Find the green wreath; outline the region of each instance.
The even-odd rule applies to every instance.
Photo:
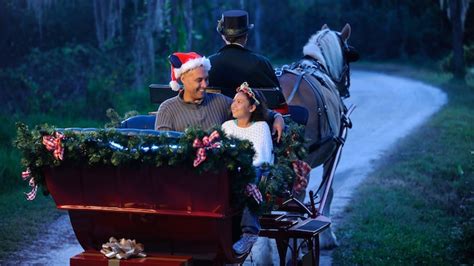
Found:
[[[115,129],[97,129],[93,130],[73,129],[57,129],[46,124],[38,126],[31,130],[24,123],[17,123],[17,137],[14,143],[21,153],[22,157],[21,162],[24,167],[29,170],[29,174],[42,189],[44,195],[48,194],[43,173],[43,167],[57,167],[64,163],[95,166],[101,165],[118,166],[130,164],[144,164],[156,166],[176,166],[192,168],[199,174],[209,171],[218,171],[224,165],[231,176],[235,176],[231,185],[231,205],[236,208],[241,208],[247,203],[254,212],[267,212],[277,207],[276,202],[287,197],[293,183],[294,173],[291,165],[292,161],[304,158],[306,154],[302,132],[302,127],[290,122],[288,127],[279,144],[274,147],[277,164],[264,166],[270,171],[269,177],[259,184],[259,188],[264,198],[263,204],[258,205],[252,200],[244,195],[244,187],[254,179],[255,173],[252,163],[255,152],[251,143],[246,140],[240,140],[226,135],[219,127],[206,131],[193,127],[188,129],[182,134],[125,134]],[[220,134],[220,148],[208,150],[206,159],[196,167],[192,166],[196,156],[196,149],[193,145],[194,141],[210,135],[214,130]],[[43,137],[53,135],[60,131],[64,136],[62,143],[64,154],[62,160],[58,159],[43,143]]]

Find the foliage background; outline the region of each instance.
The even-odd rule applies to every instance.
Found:
[[[224,1],[160,0],[152,1],[114,0],[90,1],[68,0],[2,0],[0,4],[0,100],[4,105],[0,112],[4,114],[19,113],[23,114],[55,112],[64,115],[73,112],[89,118],[104,119],[106,109],[111,107],[123,112],[130,108],[146,111],[156,109],[147,100],[147,85],[151,83],[167,83],[169,79],[169,68],[166,58],[171,52],[193,50],[209,56],[223,44],[215,30],[216,22],[223,10],[234,8],[243,8],[249,11],[251,22],[257,24],[250,37],[249,47],[273,59],[294,60],[301,56],[301,48],[312,34],[325,23],[338,30],[347,22],[352,25],[353,32],[351,42],[361,53],[365,60],[406,60],[418,62],[440,62],[449,68],[450,40],[450,23],[437,2],[431,0],[409,1],[342,0],[338,1],[321,0],[317,1]],[[465,41],[467,47],[474,42],[473,14],[471,9],[466,18]]]

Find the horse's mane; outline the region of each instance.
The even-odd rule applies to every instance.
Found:
[[[329,75],[333,78],[339,80],[342,73],[343,63],[343,56],[340,47],[339,38],[334,31],[327,29],[318,31],[315,35],[311,36],[308,42],[303,49],[303,54],[306,56],[310,56],[317,60],[329,71]]]

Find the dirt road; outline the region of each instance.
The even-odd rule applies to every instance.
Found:
[[[347,100],[347,104],[354,104],[358,106],[353,114],[352,119],[354,126],[350,131],[343,152],[341,161],[337,171],[334,186],[334,199],[332,204],[333,226],[337,230],[337,224],[343,216],[343,210],[351,198],[351,194],[372,169],[374,162],[382,156],[399,140],[425,121],[447,101],[446,95],[440,90],[420,82],[371,72],[353,71],[352,76],[351,97]],[[29,251],[13,255],[7,264],[29,264],[68,265],[70,257],[83,251],[76,240],[67,216],[65,215],[53,223],[43,239],[31,240],[23,250]],[[278,265],[278,257],[274,243],[260,240],[254,248],[251,255],[245,265]],[[320,169],[313,169],[309,189],[316,189],[320,181]],[[320,264],[331,265],[330,253],[324,252]]]
[[[414,129],[418,127],[447,102],[447,96],[441,90],[418,81],[371,72],[353,71],[351,81],[351,97],[345,101],[347,105],[353,104],[357,106],[351,118],[354,126],[349,132],[343,151],[341,160],[337,170],[333,186],[334,196],[331,209],[332,219],[332,228],[337,230],[337,225],[342,218],[344,209],[350,200],[354,190],[372,170],[375,161],[385,154],[395,144]],[[275,244],[260,240],[253,250],[253,263],[248,259],[246,265],[278,265],[278,258]],[[311,177],[308,191],[317,189],[321,181],[321,166],[311,171]],[[331,252],[323,251],[321,257],[321,265],[331,265]],[[272,258],[258,251],[262,250],[267,254],[271,251]]]

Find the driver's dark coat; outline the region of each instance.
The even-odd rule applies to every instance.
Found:
[[[236,44],[229,44],[220,49],[217,53],[209,57],[212,66],[209,72],[209,86],[214,87],[218,87],[232,89],[236,88],[246,81],[250,87],[256,88],[269,87],[279,87],[279,83],[272,66],[268,59]]]

